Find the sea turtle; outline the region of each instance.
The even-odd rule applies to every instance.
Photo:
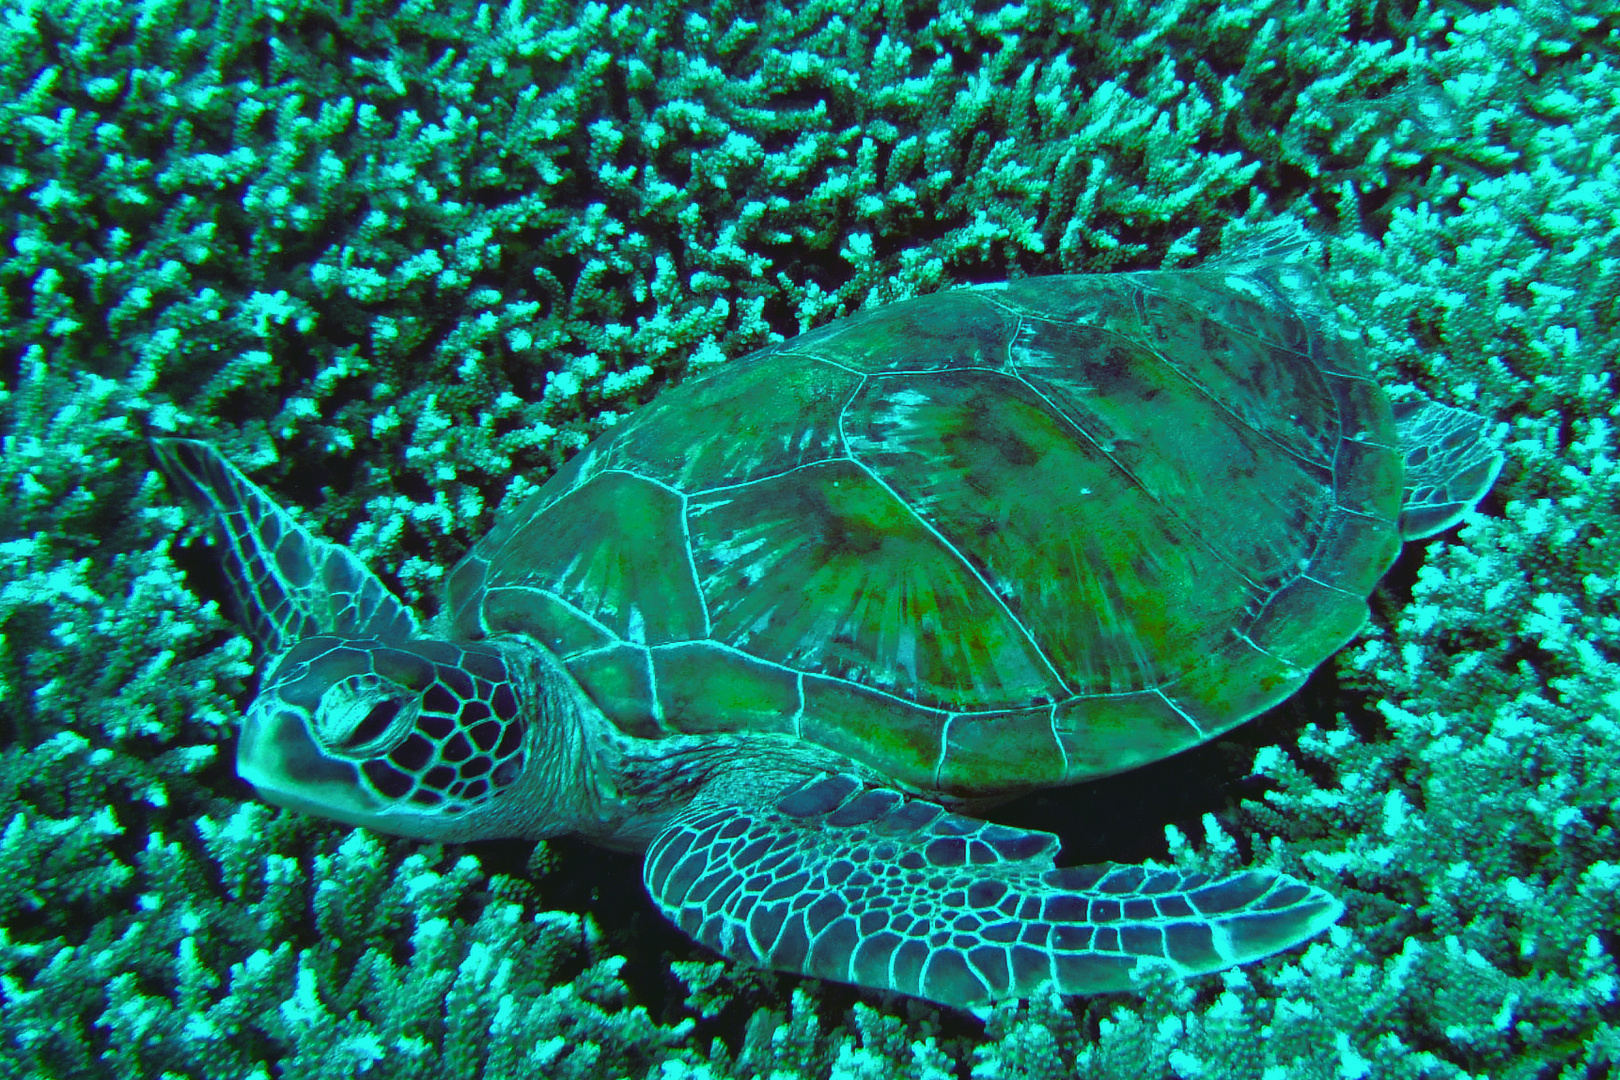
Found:
[[[1266,869],[1219,878],[1127,865],[1056,868],[1057,837],[969,817],[999,797],[1121,772],[1203,743],[1285,699],[1363,624],[1369,594],[1403,541],[1449,527],[1488,490],[1500,466],[1477,417],[1426,401],[1391,406],[1357,350],[1316,312],[1302,273],[1283,265],[1196,271],[1053,276],[937,293],[847,317],[671,388],[578,454],[480,541],[447,577],[441,622],[428,629],[351,553],[310,533],[207,444],[174,438],[154,444],[163,468],[218,524],[244,624],[271,659],[240,736],[238,770],[270,802],[383,832],[444,841],[571,834],[644,854],[644,882],[658,908],[688,934],[727,957],[971,1008],[1050,985],[1072,995],[1126,987],[1137,960],[1158,957],[1180,974],[1207,973],[1291,947],[1333,923],[1342,907],[1328,892]]]

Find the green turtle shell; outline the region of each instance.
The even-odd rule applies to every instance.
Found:
[[[1204,742],[1286,698],[1361,626],[1369,593],[1397,554],[1402,471],[1391,409],[1356,350],[1294,309],[1266,279],[1213,272],[1053,276],[936,294],[866,312],[764,350],[668,391],[577,456],[478,545],[448,579],[447,604],[457,635],[526,634],[553,650],[607,717],[635,736],[775,731],[838,751],[918,790],[972,797],[1083,780],[1135,767]]]

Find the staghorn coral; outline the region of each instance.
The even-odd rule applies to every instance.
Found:
[[[0,846],[0,1068],[8,1075],[417,1075],[942,1077],[1601,1075],[1620,1053],[1614,1022],[1616,626],[1614,380],[1619,358],[1620,23],[1600,5],[1086,3],[641,6],[6,0],[0,27],[3,365],[0,369]],[[1148,978],[1141,996],[1003,1007],[983,1029],[939,1011],[731,969],[638,974],[672,944],[641,922],[612,925],[563,883],[593,866],[561,845],[528,871],[501,850],[448,853],[259,809],[229,768],[231,728],[250,687],[250,655],[217,608],[185,518],[147,469],[143,433],[207,436],[321,530],[353,547],[426,611],[444,569],[508,502],[671,378],[873,301],[1025,273],[1187,264],[1280,218],[1324,234],[1328,288],[1390,382],[1479,407],[1506,421],[1511,470],[1483,516],[1398,571],[1318,714],[1268,726],[1254,766],[1271,788],[1236,808],[1207,780],[1167,855],[1189,869],[1253,857],[1316,875],[1351,907],[1332,939],[1266,965],[1181,986]],[[1210,813],[1200,845],[1182,834]]]

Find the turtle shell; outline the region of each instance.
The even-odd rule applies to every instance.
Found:
[[[1204,742],[1286,698],[1364,622],[1367,596],[1396,555],[1402,471],[1390,406],[1355,348],[1293,307],[1269,278],[1210,272],[1051,276],[935,294],[863,313],[753,354],[668,391],[579,454],[476,546],[448,580],[447,607],[460,637],[524,633],[553,650],[607,717],[634,736],[775,731],[841,752],[915,789],[972,797],[1082,780],[1132,768]]]

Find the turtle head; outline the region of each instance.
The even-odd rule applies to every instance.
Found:
[[[392,834],[446,841],[560,834],[594,809],[595,789],[579,780],[592,774],[580,728],[582,700],[561,662],[525,635],[503,635],[502,640],[460,643],[426,639],[415,615],[352,551],[313,534],[208,443],[167,437],[151,443],[156,459],[182,495],[211,520],[221,541],[227,589],[240,623],[261,651],[274,659],[245,717],[238,748],[238,772],[271,803]]]
[[[245,718],[238,751],[238,772],[270,802],[383,832],[438,840],[460,840],[507,833],[478,826],[490,817],[492,801],[522,777],[528,748],[527,729],[504,655],[493,646],[418,640],[395,642],[317,635],[297,642],[273,664]]]

